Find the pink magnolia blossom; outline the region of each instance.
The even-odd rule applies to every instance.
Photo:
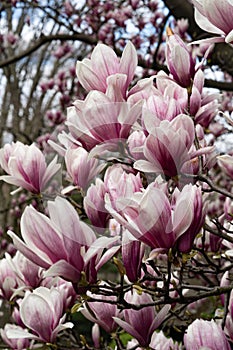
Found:
[[[140,101],[133,106],[126,102],[115,102],[103,93],[98,91],[91,91],[89,93],[84,101],[78,100],[74,102],[74,105],[68,108],[67,122],[66,123],[72,136],[78,141],[81,142],[82,146],[89,152],[94,146],[103,144],[107,150],[118,149],[119,142],[126,141],[130,133],[132,126],[140,116],[141,110],[141,103]]]
[[[123,262],[127,277],[130,282],[137,282],[137,281],[141,276],[142,259],[144,255],[145,249],[145,245],[141,242],[136,239],[129,231],[125,230],[123,231],[122,240],[122,246],[121,250],[122,254],[122,262]]]
[[[7,233],[12,237],[14,244],[18,250],[22,252],[27,258],[43,268],[48,269],[45,276],[60,276],[69,281],[76,282],[80,280],[82,271],[88,273],[87,278],[93,281],[96,277],[97,268],[102,266],[101,264],[106,263],[105,257],[110,259],[111,255],[119,248],[117,246],[111,248],[102,256],[103,250],[117,240],[117,236],[113,238],[101,237],[97,239],[95,233],[86,223],[82,222],[73,206],[63,198],[57,197],[54,202],[48,201],[48,209],[50,218],[37,211],[31,206],[27,207],[22,215],[21,224],[22,241],[12,230]]]
[[[0,332],[2,340],[11,348],[9,349],[19,350],[32,349],[33,347],[28,338],[22,338],[21,336],[23,332],[24,335],[24,333],[29,335],[25,329],[17,325],[6,323],[3,329],[0,329]],[[15,334],[15,338],[8,337],[14,334]],[[17,339],[17,335],[19,336]]]
[[[166,305],[159,311],[161,312],[157,313],[154,306],[148,306],[138,310],[130,309],[124,309],[123,312],[124,320],[117,317],[113,317],[116,323],[135,338],[136,338],[140,346],[147,347],[150,343],[152,335],[155,329],[157,329],[167,315],[167,314],[170,309],[170,305]],[[135,305],[152,304],[154,299],[148,294],[143,292],[140,296],[134,289],[132,292],[130,291],[125,294],[125,300],[129,303]]]
[[[0,297],[9,301],[22,291],[26,289],[38,287],[42,280],[43,269],[36,265],[25,257],[24,257],[18,250],[13,258],[7,253],[5,253],[5,258],[0,259]]]
[[[42,192],[45,188],[48,183],[51,179],[57,172],[60,168],[60,164],[57,164],[57,157],[55,157],[47,167],[45,157],[41,151],[33,144],[29,145],[25,145],[18,141],[16,143],[6,144],[0,151],[0,165],[5,171],[9,175],[4,175],[0,177],[3,180],[8,183],[24,188],[33,193],[38,194]]]
[[[131,173],[127,173],[126,170],[132,170],[126,167],[125,168],[120,165],[114,165],[109,167],[106,172],[104,178],[104,182],[106,189],[106,191],[109,195],[109,197],[113,207],[116,207],[117,199],[123,197],[129,197],[135,192],[141,191],[139,190],[143,188],[142,182],[140,177],[140,173],[135,174]]]
[[[182,345],[180,345],[176,342],[174,342],[172,338],[168,338],[164,335],[163,331],[158,331],[160,332],[154,332],[151,339],[150,347],[151,349],[162,350],[182,350]]]
[[[219,95],[215,93],[205,93],[205,95],[203,91],[204,85],[204,80],[205,80],[203,71],[199,69],[196,73],[193,82],[192,89],[192,93],[190,97],[190,115],[194,116],[195,123],[203,126],[204,127],[208,127],[210,123],[213,118],[217,113],[219,105],[218,101]]]
[[[106,208],[117,221],[130,231],[135,238],[153,248],[162,248],[166,250],[175,246],[182,252],[187,252],[191,250],[194,239],[203,224],[204,214],[201,190],[197,187],[190,184],[185,186],[181,191],[177,190],[174,194],[170,202],[163,190],[155,187],[152,182],[143,192],[136,192],[129,197],[118,198],[116,209],[114,209],[108,195],[106,195]]]
[[[20,282],[8,259],[4,258],[3,257],[0,261],[0,297],[9,301],[13,294],[15,289],[19,287]]]
[[[105,93],[107,89],[108,85],[108,78],[113,75],[117,75],[123,81],[122,88],[122,92],[123,96],[126,96],[126,91],[134,76],[137,65],[137,54],[135,49],[132,43],[128,42],[122,54],[121,60],[119,59],[113,49],[108,46],[104,44],[98,44],[94,49],[91,55],[91,59],[86,58],[81,61],[77,61],[76,72],[79,80],[82,85],[87,91],[96,90],[101,91]]]
[[[207,39],[210,42],[217,42],[224,41],[224,39],[226,43],[231,43],[233,40],[233,25],[232,21],[233,11],[233,0],[221,0],[223,1],[215,0],[192,0],[195,10],[195,19],[198,25],[204,30],[211,33],[219,35],[213,38]]]
[[[167,64],[170,72],[177,83],[181,86],[187,88],[191,86],[195,73],[195,61],[191,54],[190,49],[185,44],[181,38],[176,34],[174,34],[170,28],[167,28],[167,35],[166,56]]]
[[[143,107],[154,114],[157,119],[161,120],[167,120],[171,121],[173,119],[182,112],[184,108],[187,104],[187,99],[183,100],[184,99],[180,100],[174,98],[170,96],[168,96],[171,95],[171,89],[170,89],[166,92],[169,92],[169,95],[166,93],[167,94],[161,95],[156,95],[150,96],[146,102]],[[185,97],[187,97],[186,95],[185,93]]]
[[[118,326],[116,322],[114,321],[113,317],[118,317],[121,311],[117,307],[117,296],[107,296],[100,294],[95,294],[90,292],[86,292],[88,296],[94,299],[98,299],[100,302],[89,301],[84,304],[84,308],[81,309],[81,313],[89,320],[97,324],[107,332],[110,334],[116,330]],[[107,284],[102,282],[100,285],[104,291],[104,283],[107,287]],[[112,303],[108,303],[108,299],[113,302],[116,301],[116,304]]]
[[[109,219],[109,214],[105,208],[105,203],[104,199],[106,192],[106,187],[104,183],[101,179],[97,178],[94,185],[93,183],[88,189],[85,197],[84,198],[84,208],[87,215],[91,222],[95,227],[95,228],[98,232],[102,232],[106,228],[107,222]]]
[[[137,160],[134,164],[134,168],[145,172],[160,173],[170,177],[176,176],[181,170],[184,163],[196,156],[194,152],[190,152],[195,136],[194,124],[190,117],[182,114],[178,116],[170,122],[166,120],[162,121],[159,126],[155,126],[154,119],[150,114],[147,114],[144,119],[146,128],[149,134],[147,137],[142,149],[146,160]]]
[[[19,288],[14,288],[15,293],[20,292],[21,289],[35,288],[39,286],[43,279],[43,269],[28,259],[22,254],[18,251],[17,251],[13,258],[8,254],[6,252],[6,259],[12,271],[15,275],[15,281],[17,281],[18,287]]]
[[[136,130],[132,132],[128,138],[127,142],[130,154],[136,160],[143,159],[143,155],[142,146],[143,146],[146,139],[145,133],[141,130]]]
[[[65,329],[73,327],[73,323],[69,322],[65,323],[65,311],[63,308],[63,297],[59,290],[55,288],[49,289],[45,287],[39,287],[31,292],[27,291],[20,305],[19,309],[22,322],[32,333],[24,331],[15,333],[12,329],[7,332],[8,338],[12,339],[21,337],[22,338],[34,339],[40,341],[48,343],[54,343],[59,332],[63,331]]]
[[[202,348],[206,349],[217,350],[222,349],[229,350],[231,349],[230,345],[227,340],[226,336],[220,326],[215,323],[214,320],[208,321],[200,319],[196,319],[188,328],[184,336],[184,344],[186,350],[198,350]]]
[[[150,96],[155,94],[156,92],[156,90],[154,82],[155,76],[152,76],[148,78],[141,79],[130,89],[127,100],[130,104],[135,104],[139,101],[141,100],[145,100]]]
[[[68,173],[71,178],[74,185],[81,189],[85,190],[89,184],[91,180],[102,171],[106,164],[101,164],[97,159],[93,158],[89,158],[89,154],[84,148],[80,147],[78,148],[71,148],[66,151],[65,157],[65,161]]]

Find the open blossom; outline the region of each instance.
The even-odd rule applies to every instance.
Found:
[[[4,175],[0,177],[3,180],[8,183],[24,188],[33,193],[38,194],[42,192],[45,188],[48,183],[51,179],[57,172],[60,168],[60,164],[57,164],[57,158],[56,156],[47,167],[45,157],[41,151],[37,148],[35,144],[25,145],[18,141],[16,143],[6,144],[0,151],[0,165],[5,171],[8,175]]]
[[[9,261],[9,259],[3,258],[0,261],[0,297],[4,299],[9,300],[13,294],[15,289],[20,285],[20,281],[12,267]]]
[[[133,78],[137,64],[137,55],[136,50],[131,42],[128,42],[122,54],[121,60],[119,59],[113,49],[108,46],[104,44],[99,44],[95,47],[93,51],[90,59],[86,58],[81,61],[77,61],[76,73],[80,82],[84,88],[88,91],[92,90],[96,90],[101,91],[105,93],[107,89],[108,85],[108,78],[113,75],[117,75],[122,82],[122,93],[125,97],[126,91]]]
[[[116,323],[120,326],[127,332],[137,339],[139,345],[145,347],[150,345],[151,337],[155,329],[157,329],[167,315],[170,309],[170,305],[166,305],[159,311],[161,312],[157,313],[154,306],[148,306],[138,310],[128,309],[124,309],[123,312],[124,320],[117,317],[113,317]],[[129,303],[135,305],[140,305],[153,303],[152,296],[143,292],[140,296],[134,289],[132,292],[130,291],[125,294],[125,300]]]
[[[150,347],[151,349],[162,350],[182,350],[182,345],[180,345],[176,342],[174,342],[172,338],[168,338],[164,335],[163,331],[158,331],[160,332],[154,332],[151,339]]]
[[[11,329],[6,332],[6,334],[9,339],[13,339],[20,335],[23,338],[33,339],[48,343],[53,343],[56,339],[58,333],[65,329],[73,327],[73,323],[69,322],[65,323],[65,311],[63,308],[64,303],[62,294],[60,293],[58,289],[54,288],[49,289],[45,287],[39,287],[31,292],[27,291],[19,307],[20,316],[23,323],[30,331],[30,333],[25,330],[19,331],[16,333]]]
[[[136,192],[129,197],[119,198],[115,210],[112,206],[108,195],[106,195],[106,208],[117,221],[130,231],[135,238],[153,248],[162,248],[166,250],[175,246],[182,252],[187,252],[191,250],[194,239],[203,224],[204,214],[201,192],[199,188],[190,184],[185,186],[182,191],[176,190],[170,202],[163,190],[155,188],[153,183],[148,186],[146,190],[141,192]]]
[[[86,223],[82,222],[73,206],[65,199],[57,197],[54,202],[48,201],[48,210],[50,218],[41,213],[37,212],[32,206],[27,207],[24,212],[21,219],[21,228],[22,240],[14,233],[10,231],[7,232],[12,238],[15,246],[20,251],[30,260],[39,266],[48,269],[45,276],[60,276],[69,281],[76,282],[80,280],[82,271],[86,272],[90,281],[96,279],[97,268],[106,261],[102,255],[103,250],[113,243],[113,241],[117,241],[117,237],[112,238],[102,237],[97,239],[95,233]],[[107,259],[111,257],[111,253],[114,254],[118,247],[109,248],[106,254]]]
[[[220,326],[213,321],[215,320],[207,321],[200,319],[196,319],[188,328],[184,336],[184,344],[186,350],[197,350],[202,349],[220,350],[218,349],[230,350],[231,347],[227,340],[226,336]]]
[[[109,193],[109,197],[111,201],[112,206],[115,207],[117,202],[118,198],[123,197],[130,197],[134,192],[138,192],[143,187],[140,176],[140,173],[134,174],[125,172],[130,169],[126,167],[125,168],[120,165],[114,165],[109,167],[106,172],[104,178],[104,183],[106,188],[106,192]]]
[[[4,299],[9,300],[22,289],[33,288],[38,286],[42,280],[42,274],[43,270],[25,257],[24,257],[18,250],[13,258],[7,253],[5,253],[5,258],[0,259],[0,297]]]
[[[118,143],[127,140],[131,130],[132,126],[140,116],[141,110],[141,101],[133,106],[126,102],[115,102],[103,93],[99,91],[90,91],[85,100],[84,101],[76,100],[72,106],[68,108],[67,119],[66,123],[72,136],[73,136],[75,140],[79,141],[86,150],[89,151],[95,146],[101,144],[106,144],[106,149],[108,150],[117,149]]]
[[[90,182],[97,175],[102,171],[106,164],[101,164],[97,159],[93,158],[89,158],[89,154],[82,146],[77,148],[71,148],[66,151],[65,158],[66,165],[68,173],[71,178],[74,185],[85,190]]]
[[[224,39],[226,43],[231,43],[233,40],[233,25],[232,21],[233,13],[233,4],[232,0],[221,0],[223,1],[215,0],[192,0],[195,10],[195,19],[197,23],[202,29],[206,31],[214,34],[218,34],[218,36],[213,38],[207,39],[210,42],[217,42],[224,41]]]
[[[195,136],[195,132],[193,122],[187,115],[182,114],[178,116],[170,122],[166,120],[161,121],[159,125],[155,127],[154,118],[150,114],[146,114],[144,120],[146,128],[149,134],[146,139],[142,149],[146,160],[137,160],[134,164],[134,168],[145,172],[160,173],[170,177],[176,176],[181,171],[183,164],[196,156],[194,152],[191,150]]]
[[[30,341],[26,336],[26,330],[18,325],[10,324],[6,323],[3,329],[0,329],[0,332],[2,340],[11,348],[9,349],[20,350],[30,349],[34,347],[30,345]],[[12,335],[15,334],[15,338],[8,337],[8,335],[10,336]],[[25,334],[25,338],[22,338],[21,335],[22,333]],[[17,334],[19,334],[18,336],[17,338]]]

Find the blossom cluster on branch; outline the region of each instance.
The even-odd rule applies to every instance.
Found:
[[[193,350],[198,349],[231,350],[233,342],[233,281],[232,277],[233,259],[233,207],[232,203],[233,154],[219,154],[215,144],[215,130],[212,123],[220,111],[219,94],[205,92],[203,64],[210,51],[208,49],[200,63],[191,47],[184,42],[180,36],[167,27],[165,53],[168,72],[160,71],[156,74],[134,81],[139,56],[133,43],[128,40],[120,59],[110,46],[98,42],[90,57],[77,62],[76,75],[86,94],[84,98],[75,100],[67,110],[67,116],[58,123],[65,124],[56,139],[47,142],[57,155],[49,160],[35,143],[26,145],[19,141],[6,144],[0,151],[0,166],[6,174],[1,176],[1,180],[17,187],[12,195],[25,190],[31,193],[33,202],[26,196],[24,201],[29,201],[20,217],[20,229],[12,228],[6,233],[14,244],[0,261],[0,295],[10,310],[10,321],[1,330],[1,338],[10,349],[114,349]],[[221,36],[210,40],[232,42],[232,26],[230,20],[233,9],[233,0],[216,1],[200,0],[195,0],[196,21],[203,26],[203,16],[207,16],[209,22],[204,28]],[[80,323],[91,324],[90,334],[82,334],[79,330]],[[67,16],[72,9],[67,0],[66,5]],[[226,122],[232,128],[232,119],[228,116]],[[225,14],[226,21],[218,21]],[[132,6],[136,6],[138,1],[132,1]]]

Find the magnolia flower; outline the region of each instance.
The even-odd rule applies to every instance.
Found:
[[[136,160],[142,159],[143,157],[142,147],[146,139],[145,133],[141,130],[136,130],[132,132],[128,138],[127,142],[130,154]]]
[[[163,331],[158,331],[160,332],[154,332],[151,339],[150,347],[151,349],[162,350],[182,350],[182,345],[180,345],[176,342],[174,342],[172,338],[168,338],[164,335]]]
[[[105,208],[105,203],[104,199],[106,192],[106,188],[104,183],[101,179],[97,178],[95,184],[92,184],[88,189],[85,197],[84,198],[84,208],[86,213],[92,224],[98,232],[103,232],[103,231],[106,227],[107,222],[109,218],[109,214]]]
[[[80,280],[82,271],[86,272],[88,280],[93,281],[96,277],[96,272],[111,256],[120,248],[117,246],[113,246],[102,256],[103,251],[117,241],[118,237],[109,238],[105,237],[96,238],[94,231],[85,223],[81,221],[74,207],[65,199],[57,197],[54,202],[48,201],[48,210],[50,218],[37,211],[31,206],[27,207],[24,212],[21,219],[21,228],[22,240],[12,231],[7,232],[12,238],[15,246],[20,251],[30,260],[39,266],[48,269],[45,276],[59,276],[69,281],[76,282]]]
[[[107,89],[108,85],[108,81],[113,75],[117,75],[117,78],[121,80],[121,85],[122,95],[126,97],[126,91],[133,78],[137,64],[137,55],[136,50],[132,43],[128,42],[122,54],[121,60],[119,59],[113,49],[108,46],[104,44],[98,44],[94,49],[91,55],[90,59],[86,58],[81,61],[82,62],[78,61],[76,67],[76,73],[79,80],[83,87],[88,91],[93,90],[97,90],[101,91],[105,93]]]
[[[10,263],[7,258],[2,258],[0,261],[0,294],[1,298],[8,300],[10,300],[10,299],[13,294],[15,289],[20,285],[20,281],[12,267]]]
[[[141,103],[140,101],[133,106],[126,102],[115,102],[103,93],[95,90],[89,92],[89,93],[84,101],[78,100],[74,102],[74,105],[68,108],[67,117],[67,125],[71,134],[77,141],[81,142],[82,145],[88,152],[97,145],[102,145],[104,150],[118,150],[119,143],[126,141],[130,133],[132,126],[140,116],[141,110]],[[101,152],[96,152],[97,156]]]
[[[195,237],[200,230],[204,219],[204,214],[201,190],[197,187],[190,184],[185,186],[182,191],[176,190],[173,195],[170,202],[164,191],[159,188],[154,187],[153,182],[143,192],[135,192],[129,197],[118,198],[115,209],[111,204],[109,195],[106,195],[106,208],[117,221],[130,231],[131,234],[138,240],[148,245],[153,248],[161,248],[167,250],[175,246],[180,252],[186,252],[190,251]]]
[[[104,178],[104,183],[106,188],[106,192],[108,193],[113,207],[115,207],[117,202],[118,198],[124,197],[128,197],[134,193],[140,191],[143,187],[139,171],[136,175],[132,173],[127,173],[126,170],[132,170],[126,167],[125,168],[120,165],[114,165],[109,167],[106,172]]]
[[[30,341],[26,336],[26,335],[30,336],[28,332],[23,328],[17,325],[11,324],[5,324],[4,329],[0,329],[1,338],[11,349],[20,350],[30,349],[34,347],[30,345]],[[25,334],[25,338],[23,337],[22,339],[22,334]],[[14,334],[15,336],[16,337],[12,338],[11,338]]]
[[[219,350],[219,349],[230,350],[231,347],[227,340],[226,336],[220,326],[215,323],[214,320],[208,321],[200,319],[196,319],[188,328],[184,336],[184,344],[186,350],[198,350],[202,348],[204,349]]]
[[[0,165],[5,171],[8,175],[1,176],[0,178],[6,182],[24,188],[33,193],[38,194],[42,192],[45,188],[48,183],[51,179],[57,172],[60,168],[60,164],[57,164],[57,157],[54,158],[51,163],[47,166],[46,164],[45,157],[41,151],[33,144],[29,145],[25,145],[18,141],[16,143],[6,144],[0,151]]]
[[[129,231],[125,230],[123,231],[122,240],[122,259],[128,280],[131,282],[135,282],[141,277],[141,273],[142,259],[144,255],[145,248],[144,244],[137,240]]]
[[[159,311],[161,312],[157,313],[154,306],[150,306],[144,307],[138,310],[130,309],[124,309],[123,312],[124,320],[117,317],[113,317],[116,323],[135,338],[136,338],[140,346],[148,347],[150,343],[152,335],[155,329],[157,329],[167,315],[170,309],[170,305],[166,305]],[[134,289],[133,292],[130,291],[125,294],[125,300],[129,303],[134,305],[138,305],[149,304],[153,303],[153,299],[149,294],[143,293],[139,295]]]
[[[167,31],[166,56],[166,58],[169,70],[173,77],[176,82],[181,86],[187,88],[191,86],[195,73],[195,61],[190,52],[190,51],[183,41],[178,35],[173,33],[171,29],[168,26]]]
[[[109,334],[115,331],[118,326],[116,322],[114,321],[113,317],[118,317],[121,311],[117,307],[117,297],[115,296],[107,296],[100,294],[95,294],[87,291],[87,296],[95,299],[102,300],[102,302],[89,301],[85,303],[83,308],[81,309],[81,313],[89,320],[97,324],[105,330]],[[104,290],[104,283],[100,283],[101,290]],[[116,302],[116,303],[108,303],[108,301]]]
[[[223,1],[215,0],[191,0],[195,7],[195,19],[197,23],[202,29],[206,31],[214,34],[218,34],[219,36],[208,39],[207,38],[208,42],[220,42],[225,40],[226,43],[231,43],[233,40],[233,25],[232,21],[233,13],[233,0],[221,0]]]
[[[23,324],[33,333],[30,333],[25,330],[15,332],[11,329],[6,332],[7,337],[10,339],[19,338],[19,337],[24,338],[33,339],[47,343],[54,343],[59,332],[65,329],[73,327],[73,323],[70,322],[64,323],[66,315],[64,315],[65,311],[63,308],[64,303],[63,300],[63,296],[58,289],[54,288],[49,289],[45,287],[39,287],[31,292],[27,291],[19,307],[20,315]]]
[[[195,137],[195,131],[192,119],[184,114],[179,115],[170,122],[166,120],[161,121],[157,127],[151,114],[146,114],[144,118],[146,129],[149,133],[142,149],[146,160],[137,160],[134,164],[134,168],[143,172],[160,173],[170,177],[176,176],[181,170],[184,163],[196,156],[195,152],[191,152],[191,148]]]
[[[71,148],[67,150],[65,156],[65,160],[67,171],[71,178],[74,185],[85,190],[91,180],[93,180],[95,176],[101,172],[105,166],[105,164],[100,164],[98,160],[94,158],[89,158],[89,154],[84,148],[80,147],[78,148]]]

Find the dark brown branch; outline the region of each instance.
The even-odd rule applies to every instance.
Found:
[[[71,40],[72,41],[79,41],[83,42],[87,44],[94,45],[97,43],[96,39],[90,36],[84,34],[78,33],[74,34],[61,34],[49,35],[47,36],[43,35],[31,46],[19,54],[11,57],[5,60],[0,62],[0,68],[2,68],[14,63],[20,60],[21,59],[26,57],[31,54],[37,50],[46,43],[51,42],[56,40],[65,41]]]

